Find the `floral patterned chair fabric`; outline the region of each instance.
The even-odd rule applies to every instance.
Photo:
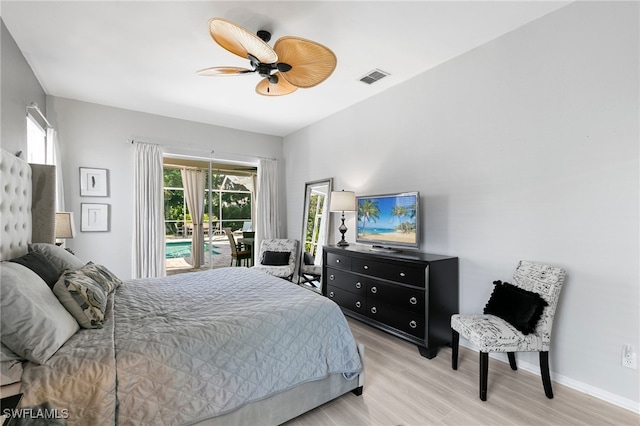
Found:
[[[559,295],[565,278],[565,269],[527,261],[520,261],[513,278],[513,285],[522,289],[539,294],[542,299],[547,303],[533,333],[524,334],[510,323],[500,317],[489,314],[472,314],[466,315],[456,314],[451,317],[452,339],[452,368],[457,371],[459,338],[461,334],[480,350],[480,399],[486,401],[486,396],[488,369],[488,352],[507,352],[511,369],[516,370],[515,352],[524,351],[539,351],[541,373],[545,393],[548,398],[553,398],[549,372],[548,353],[550,346],[552,326]]]
[[[290,280],[292,279],[296,268],[296,264],[298,245],[298,241],[293,239],[266,239],[261,241],[259,254],[254,269],[260,270],[271,275]],[[280,253],[288,253],[288,259],[282,262],[275,262],[280,264],[273,264],[274,262],[268,262],[269,258],[278,257],[272,255]]]

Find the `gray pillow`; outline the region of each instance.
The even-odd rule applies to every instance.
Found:
[[[107,301],[108,287],[96,281],[83,273],[82,269],[74,271],[70,270],[65,271],[53,288],[54,293],[62,304],[83,328],[101,328],[104,320],[104,313],[106,309]]]
[[[0,333],[2,337],[2,343],[17,354],[40,365],[45,362],[74,334],[80,329],[78,323],[56,298],[47,285],[37,274],[24,266],[13,262],[0,262],[0,322]]]
[[[60,274],[57,269],[58,268],[42,254],[37,252],[30,252],[20,257],[9,260],[12,262],[18,263],[30,269],[42,278],[51,289],[57,281]]]
[[[80,268],[85,265],[81,260],[63,248],[54,244],[42,243],[33,243],[28,245],[29,252],[37,252],[43,254],[58,270],[59,275],[66,270],[69,269],[75,270]]]

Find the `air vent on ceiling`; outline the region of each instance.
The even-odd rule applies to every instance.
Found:
[[[367,84],[372,84],[389,75],[391,75],[390,74],[386,72],[379,69],[374,69],[374,70],[368,73],[359,80]]]

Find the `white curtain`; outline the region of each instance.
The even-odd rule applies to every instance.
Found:
[[[165,235],[164,212],[163,171],[162,151],[158,145],[136,142],[135,147],[134,188],[135,205],[134,220],[134,249],[133,278],[157,277],[165,275]]]
[[[50,127],[47,130],[46,137],[47,143],[52,146],[52,163],[56,168],[56,212],[65,212],[64,190],[62,170],[63,170],[61,158],[60,145],[57,136],[57,131]]]
[[[199,268],[204,262],[204,246],[203,223],[205,188],[205,174],[202,170],[190,169],[182,169],[181,173],[187,207],[192,221],[193,231],[192,236],[191,263],[194,268]]]
[[[279,216],[279,212],[277,168],[277,161],[269,159],[260,159],[258,165],[257,200],[256,229],[256,244],[260,244],[263,239],[274,238],[280,238]]]
[[[254,174],[250,176],[229,176],[229,179],[233,181],[234,183],[244,185],[247,189],[251,191],[251,216],[253,222],[255,222],[256,212],[256,198],[257,176]],[[252,223],[252,228],[250,229],[255,229],[256,227],[255,223]]]

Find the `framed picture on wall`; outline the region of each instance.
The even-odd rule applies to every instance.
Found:
[[[109,204],[81,203],[81,232],[105,232],[109,230]]]
[[[80,196],[104,197],[108,196],[108,169],[90,168],[80,167]]]

